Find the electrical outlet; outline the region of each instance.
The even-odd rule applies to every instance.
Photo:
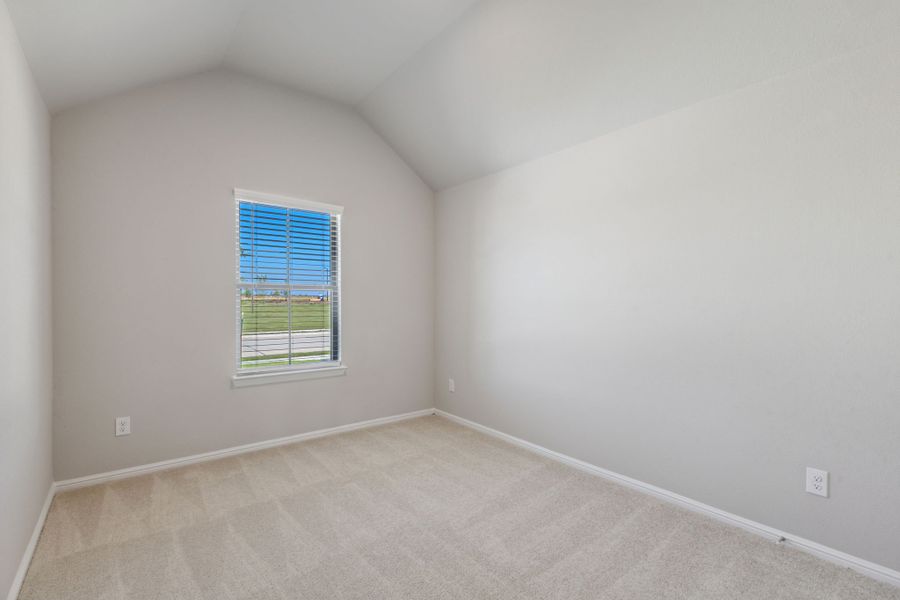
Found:
[[[455,392],[455,382],[453,378],[449,378],[448,383],[448,389],[451,393]]]
[[[115,421],[115,436],[131,435],[131,428],[130,415],[125,417],[117,417]]]
[[[829,473],[823,470],[807,467],[806,472],[806,492],[824,497],[828,497],[829,493]]]

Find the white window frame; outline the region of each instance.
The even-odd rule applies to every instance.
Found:
[[[233,194],[235,213],[235,293],[236,297],[235,320],[235,357],[234,374],[232,378],[233,387],[240,387],[305,379],[340,376],[345,374],[347,367],[342,361],[343,349],[342,338],[343,334],[341,280],[342,206],[286,196],[235,188]],[[316,362],[296,365],[246,369],[241,368],[242,349],[241,298],[241,289],[263,287],[270,289],[298,289],[297,285],[281,284],[269,284],[261,285],[241,281],[240,247],[240,202],[252,202],[294,209],[306,210],[338,216],[338,241],[336,250],[337,276],[333,286],[311,286],[316,288],[331,287],[336,293],[338,300],[337,306],[338,316],[338,360]]]

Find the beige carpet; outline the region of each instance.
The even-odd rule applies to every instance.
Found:
[[[190,599],[230,600],[307,599],[638,599],[900,599],[899,590],[581,472],[541,458],[438,417],[426,417],[59,494],[54,501],[20,597],[25,600]]]

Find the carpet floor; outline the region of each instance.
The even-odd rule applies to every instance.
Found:
[[[812,557],[533,454],[438,417],[425,417],[61,493],[54,499],[19,600],[208,599],[213,600],[464,599],[834,599],[899,600],[900,591]]]

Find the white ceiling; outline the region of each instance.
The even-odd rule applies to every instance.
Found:
[[[363,114],[434,189],[438,189],[521,163],[668,112],[892,37],[900,36],[900,0],[483,0],[421,51],[360,105]]]
[[[474,0],[251,0],[239,22],[225,60],[227,65],[350,104],[356,104],[426,43],[460,15]]]
[[[143,84],[225,65],[349,104],[357,103],[476,0],[6,0],[27,58],[47,104],[54,111]]]
[[[355,106],[433,188],[439,189],[522,162],[706,99],[900,35],[900,0],[126,0],[6,0],[26,55],[48,106],[54,111],[141,85],[224,65]]]
[[[142,84],[209,69],[221,64],[246,0],[6,0],[25,54],[46,103],[52,111],[131,88]]]

